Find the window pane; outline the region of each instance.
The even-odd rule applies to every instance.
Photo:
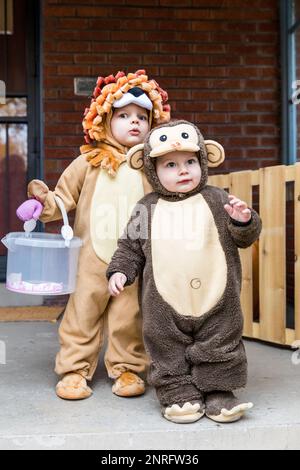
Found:
[[[27,181],[27,124],[13,124],[9,126],[8,132],[9,138],[9,162],[8,160],[9,167],[8,171],[9,183],[9,202],[8,200],[9,208],[9,231],[14,231],[23,230],[23,223],[16,217],[16,209],[27,197],[26,191]]]
[[[1,200],[0,209],[0,239],[5,235],[7,230],[6,227],[6,219],[5,194],[6,167],[5,157],[6,155],[6,124],[0,125],[0,202]],[[4,255],[6,252],[6,250],[2,243],[0,243],[0,255]]]
[[[0,0],[0,34],[13,34],[13,0]]]
[[[4,124],[0,126],[0,194],[1,200],[0,223],[0,238],[9,232],[23,230],[23,223],[16,217],[16,209],[27,197],[26,191],[27,183],[27,124]],[[1,243],[0,250],[0,255],[4,255],[6,251]],[[6,140],[8,134],[8,155],[6,155]]]
[[[298,28],[295,32],[295,64],[296,80],[300,80],[300,31]],[[296,154],[298,162],[300,159],[300,103],[296,104],[296,108],[297,132],[296,139],[297,137],[297,150]],[[298,99],[300,94],[300,93],[297,91],[297,97]],[[297,90],[298,90],[300,88],[298,84],[297,85]]]
[[[27,99],[25,98],[7,98],[6,100],[6,104],[4,105],[0,105],[0,117],[8,116],[11,117],[15,116],[22,117],[26,117],[27,115]]]
[[[27,42],[26,37],[29,25],[28,18],[29,16],[27,11],[29,5],[36,2],[30,2],[27,0],[15,0],[13,3],[13,13],[10,27],[14,34],[0,34],[0,79],[6,82],[7,94],[20,93],[26,94],[27,86],[28,69],[26,48]]]

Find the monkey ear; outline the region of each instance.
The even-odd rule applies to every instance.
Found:
[[[215,141],[211,140],[205,140],[204,142],[206,147],[208,163],[208,167],[216,167],[220,165],[225,159],[225,153],[224,149],[221,144]]]
[[[127,162],[129,166],[133,169],[137,170],[141,170],[144,166],[143,155],[144,144],[137,144],[128,151],[127,156]]]

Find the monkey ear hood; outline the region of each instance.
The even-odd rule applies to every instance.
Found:
[[[149,182],[155,191],[163,195],[173,198],[175,194],[168,191],[161,185],[156,173],[156,164],[155,159],[170,152],[176,151],[186,151],[196,153],[200,163],[201,169],[201,179],[199,185],[191,192],[186,194],[186,196],[180,195],[180,197],[186,197],[198,192],[207,184],[208,172],[208,167],[217,167],[224,161],[225,157],[224,148],[218,142],[211,140],[205,140],[197,127],[188,121],[178,120],[154,128],[147,136],[144,144],[137,145],[130,149],[127,155],[127,161],[131,168],[141,170],[143,168]]]

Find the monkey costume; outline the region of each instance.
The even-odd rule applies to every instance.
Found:
[[[136,207],[106,273],[109,279],[116,271],[125,274],[127,278],[126,285],[131,285],[140,274],[140,300],[143,319],[143,330],[145,346],[150,358],[149,383],[155,386],[164,417],[175,422],[193,422],[205,414],[216,421],[225,422],[238,420],[252,404],[241,404],[233,395],[232,390],[245,386],[247,373],[247,362],[242,337],[243,320],[240,302],[241,270],[238,248],[247,248],[258,238],[261,228],[261,221],[256,212],[251,209],[251,220],[244,224],[230,218],[224,207],[228,200],[228,195],[224,190],[207,185],[208,166],[218,166],[224,159],[224,150],[218,142],[204,140],[197,127],[185,121],[177,121],[157,127],[149,133],[145,143],[131,148],[128,156],[131,166],[140,169],[144,166],[144,171],[154,191],[143,198]],[[174,150],[197,153],[202,173],[199,185],[189,193],[171,193],[161,185],[156,172],[155,159]]]
[[[126,163],[126,154],[128,149],[115,140],[111,133],[110,125],[114,104],[117,108],[126,105],[126,98],[133,99],[129,92],[134,90],[138,92],[133,101],[143,107],[145,101],[150,103],[149,120],[151,127],[170,120],[170,106],[166,104],[168,97],[166,92],[153,80],[149,80],[144,69],[127,75],[120,71],[116,76],[99,77],[90,106],[85,112],[83,123],[86,145],[81,147],[82,154],[69,165],[60,178],[53,193],[42,181],[34,180],[28,185],[28,196],[38,199],[44,206],[40,219],[43,223],[61,219],[61,213],[55,202],[54,196],[59,196],[64,203],[67,212],[76,208],[74,234],[84,240],[79,259],[76,290],[70,297],[59,330],[61,348],[56,359],[56,373],[64,376],[64,380],[58,383],[56,391],[61,398],[74,399],[87,397],[92,393],[85,380],[91,380],[97,366],[99,353],[103,342],[104,322],[107,313],[108,331],[108,346],[105,357],[105,364],[110,377],[116,379],[128,371],[125,382],[119,382],[121,389],[125,383],[126,393],[113,388],[114,393],[124,396],[141,394],[144,390],[144,383],[135,373],[143,372],[148,361],[143,347],[136,283],[126,289],[118,299],[111,299],[107,291],[106,268],[117,245],[117,240],[126,225],[132,208],[151,188],[140,172],[133,171]]]

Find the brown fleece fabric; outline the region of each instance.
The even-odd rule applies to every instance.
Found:
[[[234,226],[223,206],[228,200],[227,193],[219,188],[206,186],[201,192],[214,216],[221,244],[225,254],[228,268],[227,285],[223,296],[213,308],[200,317],[182,316],[163,300],[156,287],[153,272],[151,250],[151,224],[148,220],[149,238],[133,240],[128,236],[121,239],[107,271],[108,278],[115,272],[123,272],[127,277],[127,285],[131,284],[136,276],[143,273],[143,278],[140,287],[140,299],[143,316],[143,330],[145,346],[151,360],[148,380],[156,389],[161,405],[196,400],[196,387],[200,392],[221,391],[230,391],[245,386],[247,377],[247,361],[242,340],[243,319],[240,302],[241,276],[241,268],[238,250],[243,236],[243,247],[250,246],[257,238],[261,229],[261,223],[258,215],[252,210],[252,222],[244,227]],[[139,202],[146,207],[149,219],[151,219],[151,206],[159,200],[158,193],[150,193]],[[137,221],[134,215],[127,226],[127,234],[133,233],[133,227],[137,227]]]
[[[216,416],[220,415],[223,408],[230,410],[242,403],[234,395],[232,392],[213,392],[206,394],[205,400],[205,405],[206,411],[205,409],[207,415]]]
[[[241,264],[237,247],[247,248],[258,238],[261,230],[261,220],[253,209],[251,222],[242,226],[234,225],[223,205],[228,202],[228,194],[222,189],[206,185],[206,175],[197,192],[203,196],[213,216],[218,233],[220,243],[225,255],[227,266],[227,282],[223,295],[214,307],[200,316],[185,316],[178,313],[163,299],[157,289],[153,272],[151,245],[151,225],[156,205],[160,198],[167,199],[172,203],[182,200],[178,193],[168,194],[159,188],[154,167],[147,156],[149,152],[144,152],[145,172],[149,181],[157,192],[149,194],[142,199],[136,207],[107,270],[108,279],[114,272],[123,272],[127,277],[127,285],[131,284],[136,277],[140,275],[139,299],[143,316],[143,333],[146,350],[150,356],[149,383],[155,386],[160,403],[164,406],[196,400],[204,393],[216,391],[230,391],[245,386],[247,378],[247,359],[242,341],[243,319],[240,302],[241,278]],[[202,170],[207,176],[206,158]],[[196,196],[192,193],[184,194],[184,198]],[[138,239],[135,235],[137,227],[141,233]]]

